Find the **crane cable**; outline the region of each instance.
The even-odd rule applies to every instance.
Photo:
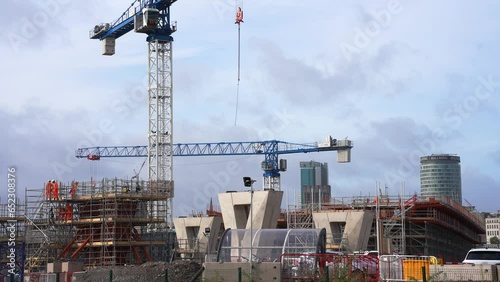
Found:
[[[241,7],[236,8],[236,17],[235,22],[238,26],[238,52],[237,69],[238,67],[237,76],[237,91],[236,104],[235,115],[234,126],[236,126],[237,122],[238,108],[239,98],[240,78],[240,45],[241,47],[240,41],[240,37],[241,31],[240,27],[243,22],[243,12]]]
[[[90,163],[89,169],[89,173],[91,178],[95,178],[97,175],[98,169],[99,171],[99,166],[98,162],[92,161]]]

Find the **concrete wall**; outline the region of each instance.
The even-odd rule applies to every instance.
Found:
[[[82,271],[84,267],[84,266],[83,262],[79,262],[74,261],[70,262],[62,262],[61,271],[64,272],[73,272]]]
[[[221,224],[223,219],[219,217],[188,217],[186,218],[174,218],[174,224],[176,232],[176,236],[181,249],[186,247],[181,244],[189,240],[200,242],[199,243],[199,252],[203,254],[207,252],[211,253],[215,252],[217,245],[217,237],[220,231]],[[204,234],[206,228],[210,228],[210,234]],[[191,251],[190,249],[185,251]]]
[[[52,263],[47,263],[47,273],[60,273],[62,270],[62,262],[56,262]]]
[[[498,266],[494,265],[430,265],[430,275],[434,280],[439,281],[498,281]]]
[[[225,228],[238,229],[250,229],[250,212],[252,212],[253,218],[252,229],[263,229],[276,228],[282,200],[283,192],[279,191],[268,190],[266,191],[254,191],[253,198],[253,210],[250,209],[251,195],[249,191],[240,192],[222,193],[219,194],[219,201]]]
[[[238,268],[242,268],[242,281],[281,281],[281,270],[279,262],[271,262],[253,263],[252,275],[254,279],[250,280],[250,263],[247,262],[243,263],[204,263],[205,270],[203,274],[203,279],[210,281],[238,281]]]
[[[333,236],[337,237],[342,236],[345,240],[342,241],[344,248],[349,251],[362,250],[367,250],[367,246],[371,228],[375,214],[371,211],[337,211],[321,212],[313,213],[313,221],[316,228],[325,228],[327,232],[327,245],[332,243]],[[340,235],[340,225],[345,224],[344,233]]]

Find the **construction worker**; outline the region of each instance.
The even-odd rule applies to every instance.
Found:
[[[65,207],[65,212],[66,220],[71,220],[72,218],[72,208],[70,204],[68,202]]]
[[[50,180],[48,180],[45,186],[46,190],[45,191],[45,195],[47,200],[51,200],[52,190],[52,181]]]
[[[57,214],[56,216],[58,220],[64,220],[66,217],[65,212],[65,208],[63,206],[59,205],[58,207],[57,205]]]
[[[244,23],[243,22],[243,12],[241,8],[242,7],[238,7],[238,9],[236,13],[235,25],[236,24]]]
[[[58,193],[58,189],[59,185],[58,182],[57,182],[54,180],[52,180],[53,188],[53,198],[57,200],[59,200]]]
[[[76,192],[78,186],[78,182],[75,181],[72,183],[72,187],[70,191],[70,198],[73,199]]]

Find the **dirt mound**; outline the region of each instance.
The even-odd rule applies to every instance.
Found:
[[[153,282],[161,282],[165,281],[165,272],[168,271],[168,282],[178,282],[190,281],[196,274],[200,270],[201,266],[199,263],[190,261],[175,261],[171,263],[159,262],[150,262],[137,266],[102,267],[88,270],[84,272],[74,274],[74,282],[106,282],[110,281],[110,270],[112,270],[112,281],[129,282],[138,282],[142,281]],[[201,281],[201,274],[200,277],[197,281]]]

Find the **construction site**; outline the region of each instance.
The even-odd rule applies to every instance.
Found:
[[[217,259],[224,252],[224,234],[230,230],[252,230],[256,233],[266,230],[325,230],[324,250],[352,254],[357,252],[378,250],[380,255],[405,255],[434,256],[445,262],[459,262],[469,249],[481,243],[481,236],[484,232],[484,225],[478,215],[448,199],[426,199],[416,195],[405,197],[391,197],[387,195],[345,198],[334,198],[304,207],[293,205],[284,210],[280,209],[283,192],[276,190],[231,191],[219,194],[220,209],[209,203],[207,210],[184,217],[173,218],[174,228],[166,226],[166,203],[170,198],[166,186],[150,185],[145,181],[131,180],[105,179],[99,181],[60,183],[57,194],[47,194],[46,188],[27,190],[25,203],[18,205],[19,211],[25,215],[17,217],[17,255],[16,268],[26,281],[52,281],[46,277],[54,277],[58,273],[63,277],[78,277],[79,273],[111,267],[120,267],[159,262],[192,261],[205,266],[205,272],[210,273],[211,266],[221,267]],[[259,247],[260,235],[238,235],[244,244],[247,236],[255,238],[253,242],[256,259],[261,255],[263,261],[272,257],[274,262],[281,260],[282,252],[273,256],[260,254]],[[309,247],[303,239],[301,249],[294,245],[294,252],[315,252],[317,246]],[[11,219],[5,215],[7,206],[3,205],[2,224],[5,228]],[[2,233],[2,250],[8,247],[9,233]],[[8,261],[3,261],[2,276],[8,279],[7,267]],[[237,256],[243,256],[241,246]],[[275,245],[267,241],[263,246]]]
[[[170,228],[165,225],[166,205],[170,195],[166,187],[148,185],[147,182],[131,181],[115,179],[105,179],[100,181],[74,182],[70,185],[60,184],[58,194],[43,193],[39,190],[26,190],[27,211],[26,218],[28,217],[26,238],[30,243],[26,249],[27,257],[26,269],[31,272],[37,272],[41,267],[45,268],[47,263],[58,260],[65,261],[80,261],[87,267],[100,266],[113,266],[165,260],[168,255],[167,245]]]
[[[333,281],[342,279],[341,269],[354,281],[395,281],[426,280],[419,267],[425,266],[430,273],[453,273],[450,269],[442,269],[444,262],[461,262],[469,249],[484,242],[485,223],[478,213],[447,197],[431,197],[418,194],[393,196],[379,192],[381,187],[372,187],[376,194],[350,197],[321,196],[322,190],[311,192],[312,201],[308,204],[293,203],[284,208],[281,174],[287,170],[287,160],[280,157],[289,154],[336,152],[337,163],[349,165],[354,144],[353,140],[335,138],[329,135],[324,140],[307,143],[294,143],[276,140],[262,140],[247,142],[173,143],[172,35],[177,29],[176,23],[170,20],[170,8],[177,0],[139,0],[134,2],[119,18],[110,23],[98,24],[89,31],[89,38],[102,41],[102,55],[115,55],[115,44],[121,36],[133,31],[147,35],[148,64],[148,118],[147,145],[76,148],[75,157],[92,161],[115,157],[145,157],[148,178],[141,180],[138,173],[129,179],[110,178],[63,182],[51,179],[35,187],[26,188],[23,200],[17,199],[12,203],[0,205],[0,251],[14,255],[1,259],[0,281],[259,281]],[[253,187],[256,180],[242,175],[242,186],[217,194],[219,207],[207,202],[207,208],[186,216],[174,217],[173,199],[176,193],[173,176],[173,158],[190,156],[261,156],[262,187]],[[498,281],[498,270],[486,269],[489,276],[485,278],[484,269],[476,269],[480,278],[463,275],[454,280]],[[238,26],[238,39],[243,16],[242,8],[237,8],[235,22]],[[320,193],[318,199],[314,201],[314,193]],[[411,268],[407,262],[417,263]]]

